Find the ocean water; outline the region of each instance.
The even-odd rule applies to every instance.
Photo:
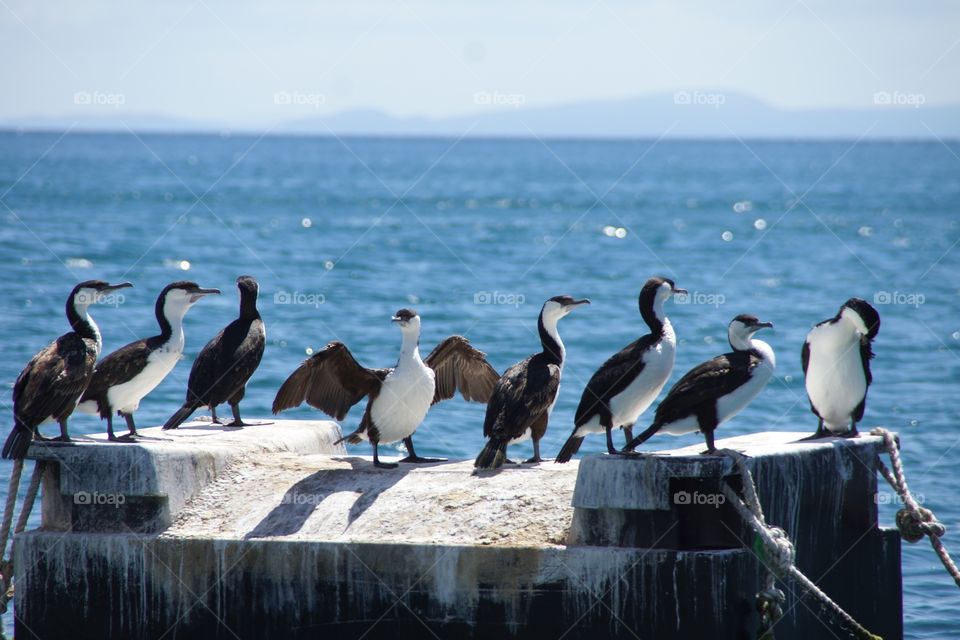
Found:
[[[413,307],[422,314],[424,351],[452,332],[466,335],[500,371],[539,348],[535,321],[543,300],[558,293],[590,298],[593,304],[570,315],[559,327],[568,351],[563,387],[542,450],[552,458],[566,437],[585,380],[606,357],[645,331],[636,308],[639,287],[650,274],[667,275],[692,293],[689,303],[666,306],[680,340],[673,381],[692,365],[726,350],[725,326],[738,313],[752,313],[776,325],[764,337],[777,352],[777,376],[751,406],[720,430],[719,437],[763,430],[814,430],[803,387],[799,348],[807,331],[853,295],[875,302],[883,320],[863,430],[880,424],[900,432],[910,486],[949,528],[945,542],[960,557],[960,502],[955,482],[960,439],[956,402],[960,376],[960,143],[614,141],[303,138],[234,136],[36,134],[0,133],[0,258],[5,278],[0,310],[4,330],[0,380],[8,390],[28,358],[67,328],[62,306],[73,283],[90,278],[133,281],[121,304],[94,309],[107,352],[156,331],[152,304],[163,285],[184,278],[223,289],[224,295],[201,300],[186,316],[186,359],[142,404],[136,418],[141,427],[163,422],[180,403],[193,355],[237,312],[236,275],[257,276],[268,337],[267,352],[242,405],[246,418],[267,417],[275,390],[307,354],[336,338],[345,342],[361,362],[374,367],[393,364],[399,347],[399,331],[388,321],[396,308]],[[903,547],[905,626],[909,638],[960,637],[960,596],[926,542]],[[435,407],[415,437],[419,454],[472,458],[482,446],[483,407],[456,399]],[[98,418],[77,414],[69,422],[75,435],[104,430]],[[699,443],[700,436],[656,437],[647,449]],[[593,436],[581,452],[603,451],[603,436]],[[357,406],[345,422],[354,427],[363,409]],[[895,508],[885,504],[881,517],[890,525]],[[304,407],[287,417],[318,416]],[[529,444],[514,448],[513,456],[528,455]],[[0,401],[10,419],[9,390]]]

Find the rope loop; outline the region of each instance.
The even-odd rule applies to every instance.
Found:
[[[882,460],[878,460],[878,470],[899,496],[904,506],[896,514],[895,522],[902,538],[910,543],[915,543],[927,536],[941,562],[956,584],[960,588],[960,571],[940,539],[946,532],[946,527],[938,521],[931,510],[920,506],[910,491],[906,480],[900,453],[900,447],[896,437],[886,429],[876,428],[869,433],[882,438],[884,447],[890,458],[891,466],[889,470]]]
[[[913,511],[908,508],[901,508],[896,515],[896,525],[903,539],[910,543],[917,543],[926,536],[942,537],[946,530],[945,526],[936,520],[934,514],[928,509],[923,508]]]

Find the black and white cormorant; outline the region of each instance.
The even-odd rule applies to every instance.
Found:
[[[580,305],[589,304],[589,300],[577,300],[569,296],[555,296],[545,302],[538,318],[538,328],[543,350],[510,367],[500,378],[488,403],[482,432],[489,440],[475,460],[475,467],[482,469],[498,468],[504,464],[508,445],[532,439],[534,454],[526,463],[542,462],[538,444],[546,431],[550,414],[557,399],[565,356],[565,350],[557,329],[558,321]]]
[[[873,380],[869,364],[873,356],[872,343],[880,328],[880,317],[875,308],[861,298],[851,298],[843,304],[836,316],[818,324],[809,332],[802,348],[802,365],[805,376],[805,385],[812,412],[820,418],[817,431],[810,439],[832,436],[853,437],[857,435],[857,423],[863,418],[868,388]]]
[[[658,406],[653,423],[630,443],[626,449],[632,450],[656,433],[661,432],[677,435],[702,431],[707,445],[706,453],[715,452],[714,432],[717,427],[744,409],[765,387],[775,371],[775,355],[770,345],[752,337],[760,329],[774,326],[768,322],[760,322],[754,315],[741,314],[732,320],[728,328],[728,340],[733,351],[704,362],[690,370],[671,388],[666,397]]]
[[[66,314],[72,330],[60,337],[34,356],[19,375],[13,388],[14,426],[2,450],[2,458],[23,459],[33,438],[43,439],[38,428],[40,424],[51,420],[59,423],[61,434],[57,440],[69,441],[67,420],[90,381],[102,346],[102,339],[96,324],[88,313],[89,306],[100,301],[112,291],[133,286],[129,283],[111,284],[97,280],[89,280],[75,286],[66,302]]]
[[[164,430],[176,428],[197,409],[205,406],[210,408],[214,424],[219,423],[215,408],[226,401],[230,404],[234,420],[227,426],[238,427],[245,426],[240,416],[239,405],[245,394],[245,386],[259,365],[265,348],[265,326],[257,309],[258,283],[253,277],[244,275],[237,278],[236,282],[240,293],[240,306],[239,317],[230,323],[203,347],[193,364],[189,377],[186,398],[182,406],[163,426]]]
[[[664,304],[674,293],[686,294],[685,290],[676,288],[673,281],[665,278],[654,277],[647,280],[639,294],[639,311],[650,331],[609,358],[592,376],[586,386],[575,414],[573,432],[555,459],[557,463],[567,463],[579,449],[586,434],[605,431],[607,448],[610,454],[619,454],[613,444],[612,429],[623,428],[626,444],[633,440],[632,427],[636,420],[655,400],[666,383],[673,369],[676,349],[676,338],[672,326],[663,309]]]
[[[409,455],[400,462],[417,463],[438,461],[417,456],[411,438],[433,404],[453,397],[457,390],[468,401],[487,402],[499,377],[485,358],[485,354],[477,350],[463,337],[454,335],[444,339],[423,361],[419,354],[420,316],[412,309],[400,309],[392,319],[402,330],[402,344],[398,362],[394,368],[369,369],[360,365],[341,341],[332,342],[305,361],[280,387],[272,407],[275,414],[285,409],[298,406],[304,401],[338,420],[344,419],[350,408],[364,397],[369,397],[359,428],[340,439],[355,445],[366,439],[372,444],[374,465],[383,468],[395,468],[398,464],[380,462],[377,445],[403,440]]]
[[[128,440],[137,435],[133,416],[143,398],[156,388],[172,370],[180,359],[184,346],[183,319],[190,307],[205,295],[220,292],[216,289],[204,289],[189,281],[178,281],[165,286],[155,302],[155,315],[161,331],[158,335],[130,343],[106,356],[95,367],[92,380],[80,400],[78,408],[85,413],[96,414],[107,421],[108,436],[111,441]],[[125,419],[128,432],[125,436],[116,437],[113,428],[114,412]]]

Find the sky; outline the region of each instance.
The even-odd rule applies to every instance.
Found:
[[[668,92],[721,90],[748,94],[783,109],[872,107],[878,91],[930,105],[960,103],[960,3],[938,0],[913,3],[884,0],[713,1],[531,0],[527,2],[442,0],[301,1],[259,2],[207,0],[124,1],[0,0],[1,118],[77,115],[114,110],[247,126],[356,109],[376,109],[393,115],[442,117],[473,113],[484,108],[510,108],[510,99],[531,107]],[[477,94],[496,97],[479,105]]]

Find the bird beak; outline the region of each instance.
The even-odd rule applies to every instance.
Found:
[[[207,295],[214,294],[221,294],[220,290],[215,288],[200,288],[191,294],[190,302],[192,303]]]
[[[758,329],[765,328],[773,328],[774,325],[770,322],[759,322],[754,326]]]
[[[393,316],[391,319],[391,321],[397,323],[397,322],[401,322],[403,320],[398,316]]]
[[[581,300],[576,300],[568,306],[573,307],[582,306],[580,305],[590,304],[590,300],[588,299],[583,299]]]
[[[680,288],[674,288],[673,290],[673,294],[676,295],[684,295],[684,296],[688,295],[688,291],[686,289]]]
[[[128,282],[124,282],[122,283],[109,285],[105,287],[100,291],[103,293],[107,293],[124,288],[133,287],[132,283]]]

